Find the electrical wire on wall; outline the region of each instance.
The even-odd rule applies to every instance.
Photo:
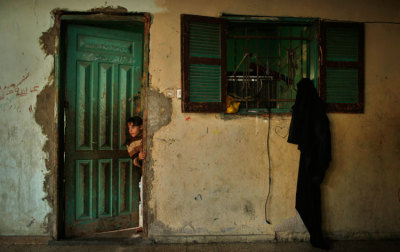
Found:
[[[269,201],[271,190],[271,185],[272,181],[271,174],[271,167],[270,148],[269,143],[270,137],[271,119],[271,110],[268,106],[268,124],[267,143],[267,149],[268,161],[269,179],[268,192],[267,197],[265,203],[265,220],[268,224],[272,224],[268,216],[268,210],[267,206]]]

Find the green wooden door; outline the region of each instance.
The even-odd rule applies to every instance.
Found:
[[[138,204],[139,192],[138,183],[140,179],[137,170],[133,168],[126,149],[126,119],[134,114],[134,97],[140,92],[140,78],[142,71],[142,42],[143,34],[95,27],[71,25],[68,27],[67,60],[66,116],[65,159],[66,164],[65,185],[66,191],[65,214],[65,235],[69,237],[138,226]]]

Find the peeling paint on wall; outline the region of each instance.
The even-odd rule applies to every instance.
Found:
[[[43,200],[47,201],[50,207],[54,210],[55,204],[54,199],[55,191],[57,188],[55,179],[57,172],[57,143],[58,136],[57,131],[57,118],[55,113],[57,92],[54,83],[54,72],[53,70],[48,79],[48,83],[37,96],[37,101],[34,115],[36,122],[40,125],[42,132],[47,138],[42,152],[46,153],[46,158],[45,162],[47,171],[45,176],[45,180],[43,184],[43,189],[47,194]],[[48,214],[45,221],[49,223],[43,223],[48,233],[51,233],[51,229],[56,216]]]
[[[164,126],[168,125],[171,121],[172,111],[172,102],[171,98],[167,98],[164,94],[152,89],[148,89],[147,93],[146,91],[148,104],[147,106],[148,110],[148,115],[147,142],[148,150],[152,149],[154,139],[154,135],[158,130]],[[146,174],[146,190],[144,191],[146,200],[149,201],[152,196],[151,194],[153,186],[154,174],[153,168],[156,161],[153,159],[151,150],[149,151],[146,166],[147,169]],[[160,226],[163,230],[165,227],[165,225],[154,224],[156,214],[149,209],[147,209],[148,213],[147,223],[151,223],[151,225]]]
[[[168,98],[162,93],[150,88],[147,94],[149,112],[148,119],[149,123],[148,134],[152,136],[156,132],[162,127],[167,125],[171,122],[172,110],[172,102],[171,98]]]
[[[52,14],[51,16],[54,20],[54,25],[47,30],[47,31],[42,33],[42,35],[39,40],[41,48],[45,53],[47,56],[50,55],[55,55],[57,51],[57,40],[60,33],[60,24],[59,15],[60,11],[59,9],[55,9],[51,12]]]
[[[114,14],[112,13],[127,13],[128,11],[128,9],[124,7],[118,5],[117,7],[109,6],[93,8],[89,11],[91,12],[104,13]]]

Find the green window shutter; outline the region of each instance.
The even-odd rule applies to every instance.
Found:
[[[226,109],[226,51],[225,47],[226,43],[226,25],[223,19],[190,15],[182,15],[181,18],[182,31],[181,35],[182,85],[182,112],[205,112],[209,113],[222,112]]]
[[[321,29],[321,46],[322,50],[321,61],[321,71],[320,94],[322,98],[326,101],[328,112],[363,113],[364,109],[364,24],[358,23],[326,22],[322,22]]]

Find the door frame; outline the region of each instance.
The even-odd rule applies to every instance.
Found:
[[[144,126],[143,139],[143,147],[148,154],[147,137],[148,110],[147,103],[147,97],[146,93],[149,86],[149,68],[149,36],[151,21],[151,17],[150,13],[129,13],[125,12],[121,13],[109,12],[79,12],[61,11],[59,10],[54,12],[55,28],[58,28],[58,38],[54,61],[54,75],[55,85],[59,91],[57,93],[58,97],[57,112],[58,122],[58,150],[57,171],[55,175],[54,206],[54,224],[52,227],[53,239],[58,240],[65,238],[65,169],[64,150],[65,126],[64,108],[66,105],[64,99],[66,91],[66,55],[67,49],[66,45],[67,27],[70,24],[88,25],[86,24],[113,25],[135,23],[143,23],[144,27],[143,42],[143,63],[141,79],[141,105],[143,113],[143,122]],[[143,193],[143,238],[148,237],[147,208],[147,202],[146,193]],[[147,165],[145,160],[143,164],[144,168],[143,174],[142,187],[143,192],[146,192],[146,186],[147,182],[146,169]]]

